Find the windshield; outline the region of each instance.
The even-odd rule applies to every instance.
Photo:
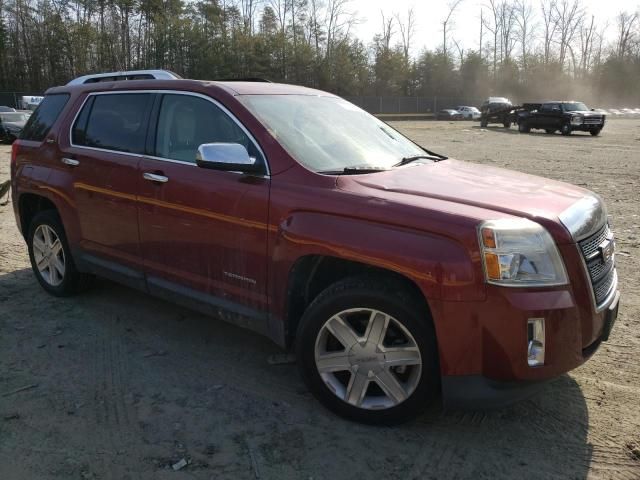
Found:
[[[26,122],[28,118],[26,114],[22,113],[0,113],[0,120],[3,122]]]
[[[238,97],[249,110],[262,121],[270,132],[297,161],[315,172],[339,171],[351,167],[372,167],[386,169],[398,164],[403,158],[428,154],[424,150],[378,119],[343,99],[334,97],[299,95],[246,95]]]
[[[587,111],[589,110],[586,105],[580,102],[575,102],[577,103],[565,103],[564,106],[565,111]]]

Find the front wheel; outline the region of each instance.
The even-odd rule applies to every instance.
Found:
[[[334,284],[319,295],[308,308],[301,321],[297,338],[297,355],[300,369],[306,383],[318,400],[335,413],[352,420],[366,423],[391,425],[400,423],[419,415],[436,397],[439,390],[439,372],[435,332],[425,304],[408,293],[401,285],[378,278],[365,276],[349,278]]]
[[[485,118],[481,117],[480,124],[482,128],[486,128],[488,125],[488,120]]]
[[[518,131],[521,133],[528,133],[530,132],[530,128],[526,122],[527,121],[521,121],[518,125]]]
[[[602,129],[592,129],[594,130],[590,130],[590,134],[593,136],[598,136],[600,134],[601,130]]]
[[[566,136],[571,135],[572,132],[571,127],[568,123],[564,123],[566,124],[563,124],[560,130],[562,135]]]

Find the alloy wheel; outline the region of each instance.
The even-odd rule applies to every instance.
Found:
[[[334,315],[324,323],[317,336],[315,346],[315,364],[321,378],[332,393],[349,404],[364,409],[386,409],[396,406],[410,397],[420,382],[422,371],[422,359],[417,343],[409,331],[393,317],[378,310],[366,308],[347,309]]]
[[[33,253],[36,266],[43,280],[48,284],[55,287],[59,285],[63,282],[65,273],[65,259],[64,250],[60,239],[53,228],[45,224],[40,224],[34,232],[33,243]]]

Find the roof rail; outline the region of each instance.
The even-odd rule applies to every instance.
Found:
[[[152,79],[163,80],[173,80],[182,78],[177,74],[167,70],[137,70],[135,71],[129,71],[113,72],[87,75],[76,78],[67,83],[68,86],[111,81],[134,80]]]
[[[235,78],[227,78],[218,80],[216,81],[234,82],[232,81],[247,82],[257,82],[272,83],[272,81],[270,80],[258,77],[239,77]]]

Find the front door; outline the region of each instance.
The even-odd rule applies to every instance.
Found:
[[[250,175],[199,168],[195,162],[197,149],[200,144],[219,142],[242,144],[266,168],[266,161],[258,146],[248,133],[225,109],[209,98],[199,95],[175,92],[163,94],[157,101],[152,116],[152,132],[146,150],[153,154],[141,159],[139,172],[141,183],[139,199],[140,237],[149,290],[166,295],[173,293],[213,306],[215,312],[218,306],[248,306],[256,311],[267,312],[267,230],[269,190],[270,182],[267,175]]]
[[[149,93],[124,93],[110,92],[91,94],[85,102],[73,125],[70,145],[63,147],[61,160],[73,171],[73,188],[81,235],[82,258],[108,276],[110,270],[118,280],[144,286],[142,263],[139,247],[137,191],[139,187],[138,165],[144,150],[149,115],[154,95]]]

